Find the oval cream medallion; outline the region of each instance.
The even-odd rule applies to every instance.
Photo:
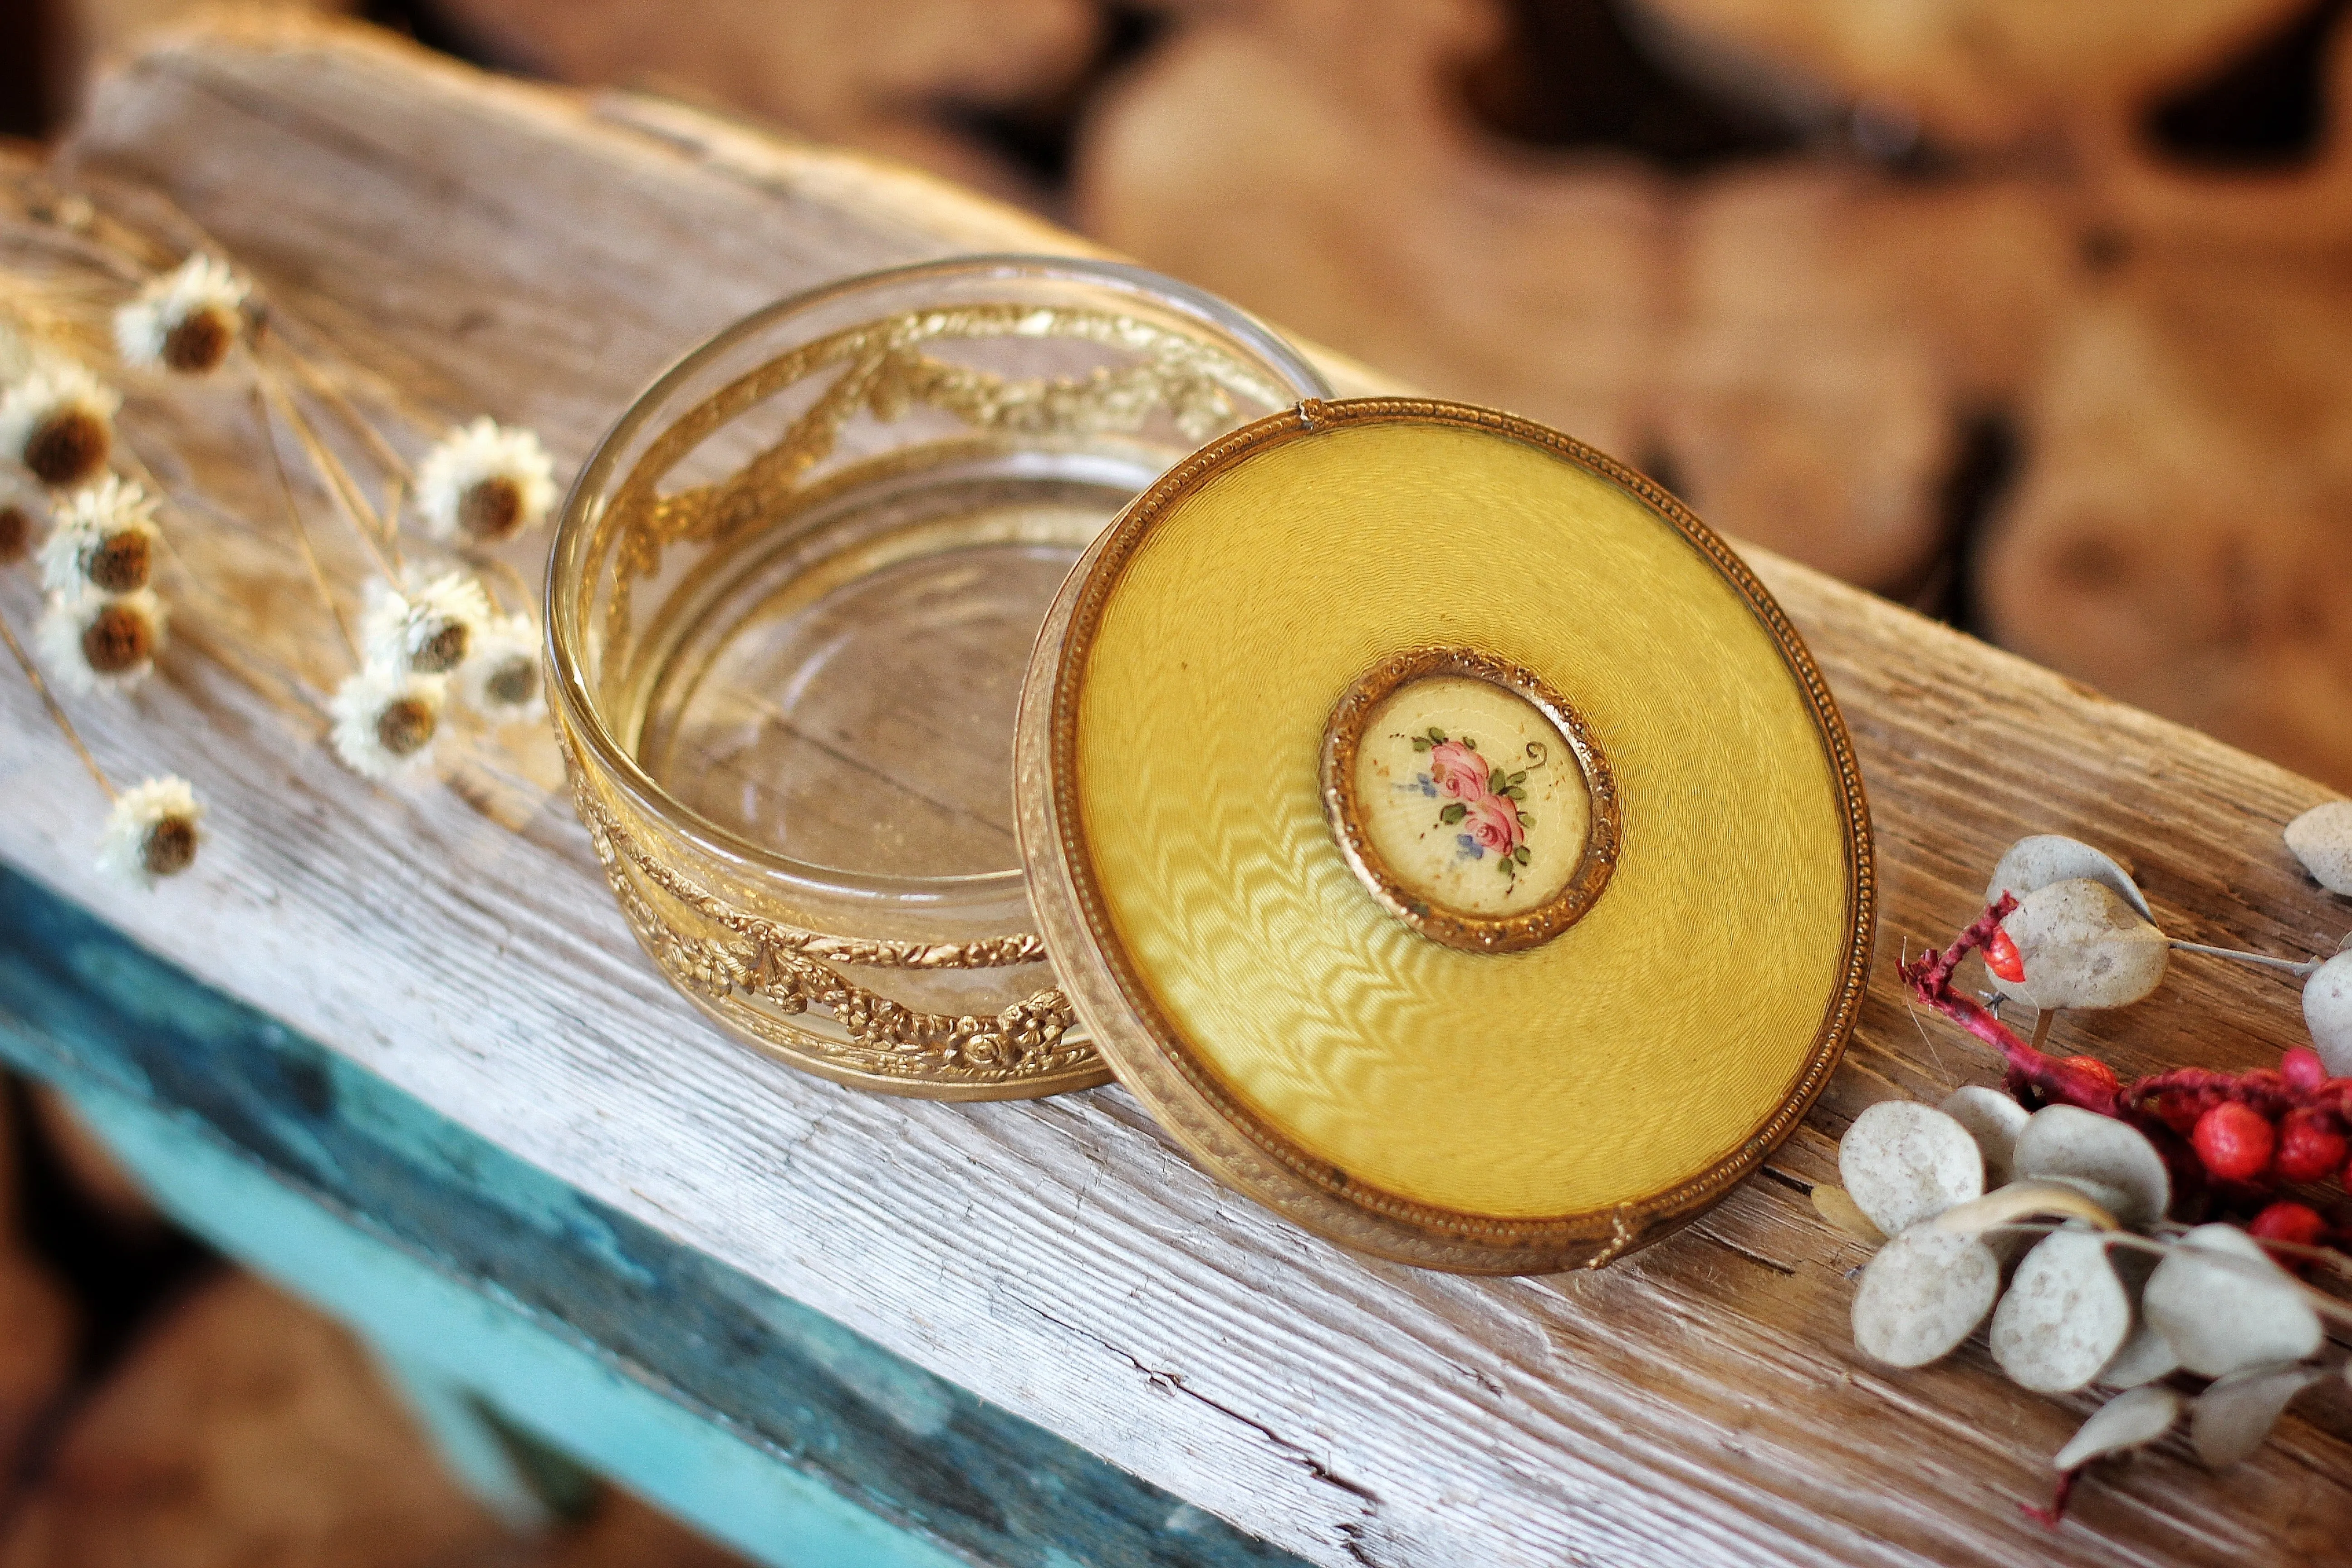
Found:
[[[1533,672],[1475,649],[1431,647],[1393,655],[1358,679],[1334,708],[1324,742],[1323,774],[1326,814],[1350,865],[1373,896],[1401,920],[1447,946],[1503,952],[1538,945],[1569,928],[1599,897],[1615,859],[1619,828],[1616,796],[1606,763],[1581,721],[1560,695]]]

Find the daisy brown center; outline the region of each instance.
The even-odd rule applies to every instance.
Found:
[[[52,488],[68,488],[94,479],[103,470],[110,451],[111,434],[107,422],[87,408],[73,406],[56,411],[39,423],[27,437],[20,458],[26,468]]]
[[[174,815],[163,817],[149,828],[141,843],[141,864],[149,875],[159,878],[175,875],[192,865],[197,848],[197,834],[194,822],[184,816]]]
[[[81,639],[82,655],[92,669],[102,675],[121,675],[139,668],[152,658],[155,642],[154,626],[142,613],[117,603],[101,608],[84,630]]]
[[[152,546],[148,535],[135,530],[123,530],[104,536],[86,552],[83,562],[84,574],[92,584],[110,594],[128,594],[146,585],[152,566]]]
[[[442,674],[453,669],[464,661],[469,647],[470,638],[468,627],[461,621],[445,619],[429,624],[425,635],[413,643],[409,667],[421,674]]]
[[[162,360],[169,369],[182,374],[201,374],[215,369],[223,363],[235,338],[235,325],[223,310],[215,306],[204,308],[181,320],[167,331],[161,350]]]
[[[392,755],[404,758],[415,754],[432,741],[437,721],[432,706],[414,698],[403,698],[387,704],[378,716],[375,727],[379,743]]]
[[[0,505],[0,565],[12,564],[24,558],[29,550],[33,521],[27,509],[16,504]]]
[[[464,492],[459,501],[458,519],[461,529],[474,538],[489,541],[502,540],[511,534],[520,523],[523,509],[523,496],[520,484],[506,476],[493,476],[477,482]]]
[[[526,657],[517,657],[499,666],[484,683],[484,689],[492,700],[500,707],[522,707],[535,697],[539,687],[540,672],[537,661]]]

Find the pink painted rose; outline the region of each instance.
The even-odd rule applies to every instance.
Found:
[[[1430,752],[1429,769],[1432,781],[1444,795],[1465,800],[1475,800],[1486,794],[1489,767],[1486,759],[1462,742],[1450,740],[1434,745]]]
[[[1525,833],[1513,801],[1493,795],[1482,795],[1467,802],[1465,828],[1483,848],[1499,854],[1509,854],[1517,848],[1523,840]]]

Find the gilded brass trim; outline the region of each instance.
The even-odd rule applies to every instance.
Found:
[[[1622,805],[1608,762],[1582,717],[1559,692],[1533,670],[1475,648],[1426,647],[1402,651],[1380,661],[1358,678],[1333,706],[1320,756],[1321,792],[1326,818],[1347,862],[1371,894],[1391,914],[1434,942],[1461,950],[1492,952],[1519,952],[1543,944],[1568,930],[1591,908],[1606,887],[1622,843]],[[1412,893],[1381,857],[1367,832],[1357,796],[1357,763],[1364,727],[1388,697],[1418,679],[1449,675],[1478,679],[1509,691],[1535,707],[1562,737],[1577,763],[1586,786],[1590,815],[1582,854],[1562,889],[1540,904],[1514,915],[1486,916],[1445,908]]]
[[[1030,933],[961,944],[932,944],[848,939],[782,924],[737,909],[648,853],[597,797],[579,766],[571,736],[560,721],[556,730],[579,816],[631,931],[665,975],[702,1012],[788,1064],[841,1083],[880,1092],[954,1100],[1029,1098],[1099,1086],[1112,1076],[1089,1042],[1075,1033],[1076,1018],[1061,989],[1044,988],[992,1016],[941,1015],[911,1008],[843,977],[834,965],[929,970],[1012,967],[1047,961],[1041,939]],[[829,1012],[846,1037],[835,1038],[795,1023],[813,1005]]]
[[[1877,895],[1868,807],[1851,740],[1822,676],[1787,616],[1749,568],[1679,500],[1642,474],[1559,432],[1497,411],[1429,400],[1379,398],[1307,404],[1251,424],[1198,451],[1139,497],[1076,567],[1047,621],[1024,696],[1018,764],[1021,837],[1037,919],[1072,1005],[1116,1075],[1204,1165],[1229,1184],[1313,1232],[1349,1247],[1411,1264],[1467,1273],[1515,1274],[1603,1266],[1686,1225],[1758,1166],[1795,1128],[1827,1084],[1859,1014],[1866,983]],[[1738,592],[1770,636],[1803,694],[1837,785],[1845,833],[1848,925],[1840,984],[1799,1071],[1780,1102],[1727,1156],[1679,1186],[1611,1208],[1527,1220],[1503,1219],[1417,1203],[1352,1179],[1290,1140],[1239,1100],[1172,1029],[1127,955],[1103,899],[1075,794],[1077,704],[1088,656],[1112,589],[1157,521],[1174,505],[1246,457],[1331,426],[1389,421],[1424,423],[1503,436],[1555,455],[1634,496],[1682,535]]]

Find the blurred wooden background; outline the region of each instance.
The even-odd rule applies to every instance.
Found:
[[[2352,37],[2336,0],[710,0],[687,13],[652,0],[339,0],[473,60],[572,82],[648,87],[918,163],[1016,200],[1439,394],[1491,403],[1554,423],[1652,469],[1717,525],[1940,616],[2088,683],[2324,780],[2352,789]],[[17,58],[47,62],[42,91],[16,98],[20,133],[62,121],[88,69],[189,0],[33,0]]]
[[[1438,394],[1495,404],[1556,424],[1651,469],[1717,525],[1926,610],[2119,697],[2352,791],[2352,0],[353,0],[341,6],[475,61],[569,82],[646,87],[917,163],[1015,200]],[[0,1164],[0,1457],[18,1481],[0,1520],[0,1563],[703,1561],[709,1551],[616,1499],[556,1542],[520,1543],[433,1471],[394,1398],[337,1331],[252,1283],[223,1275],[148,1215],[52,1104],[18,1090]],[[0,7],[0,132],[39,139],[68,124],[89,71],[191,7],[181,0],[17,0]]]

